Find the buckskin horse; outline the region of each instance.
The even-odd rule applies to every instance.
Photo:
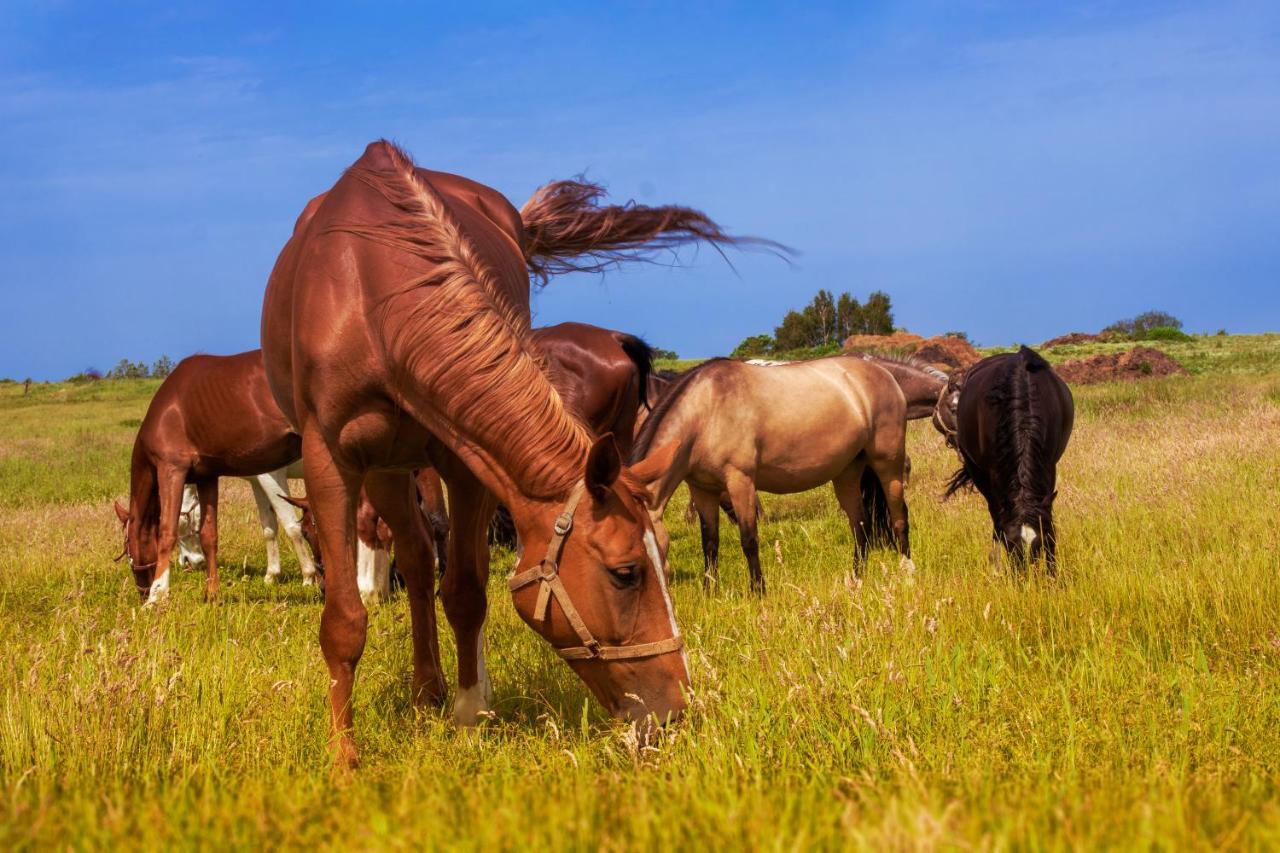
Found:
[[[139,595],[144,601],[153,602],[167,593],[173,550],[178,538],[185,483],[195,484],[199,501],[199,539],[206,563],[206,600],[216,597],[218,591],[217,538],[218,479],[224,476],[250,477],[287,467],[301,456],[301,441],[272,398],[265,379],[261,350],[230,356],[196,355],[183,360],[163,382],[151,402],[136,437],[131,460],[129,507],[114,504],[124,528],[123,556],[128,558]],[[316,572],[297,530],[287,527],[307,580]]]
[[[1001,543],[1016,565],[1035,560],[1044,553],[1048,574],[1056,574],[1056,534],[1052,513],[1056,490],[1056,464],[1065,452],[1073,426],[1075,404],[1068,386],[1036,352],[1024,346],[1017,352],[991,356],[972,366],[940,393],[934,423],[958,452],[962,465],[948,483],[946,498],[969,486],[976,487],[986,500],[992,521],[994,542]]]
[[[865,558],[868,542],[859,487],[865,467],[875,472],[887,495],[894,538],[905,568],[911,569],[907,509],[904,496],[906,401],[892,374],[872,361],[855,356],[837,356],[764,368],[728,359],[713,359],[678,377],[640,431],[631,459],[643,466],[657,455],[672,461],[661,466],[653,486],[652,515],[656,526],[674,490],[686,480],[704,528],[704,585],[709,587],[718,580],[718,531],[720,495],[728,494],[736,517],[755,592],[762,594],[766,588],[758,556],[757,490],[786,494],[804,491],[831,481],[855,539],[855,569]]]
[[[352,731],[352,691],[367,632],[367,613],[355,585],[353,527],[361,483],[394,537],[412,616],[414,703],[441,704],[446,696],[437,644],[430,548],[409,471],[432,462],[448,484],[452,533],[441,597],[457,639],[459,674],[453,714],[459,723],[472,724],[489,703],[482,642],[488,560],[485,529],[496,499],[508,505],[525,549],[508,583],[518,615],[556,650],[612,715],[651,724],[682,713],[689,671],[646,504],[647,488],[669,462],[670,453],[656,453],[644,464],[625,468],[611,435],[592,442],[546,378],[530,334],[529,279],[568,270],[600,270],[647,250],[703,240],[719,246],[740,243],[700,212],[681,207],[601,206],[602,189],[578,180],[544,185],[519,212],[498,192],[464,177],[418,168],[402,150],[383,140],[372,143],[329,191],[308,202],[271,275],[264,298],[262,338],[268,381],[282,410],[302,437],[306,485],[326,559],[327,590],[319,639],[330,675],[331,747],[336,767],[358,762]]]

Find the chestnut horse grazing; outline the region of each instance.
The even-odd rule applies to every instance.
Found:
[[[206,599],[214,598],[218,592],[217,537],[218,478],[225,476],[248,477],[284,468],[301,456],[301,441],[277,406],[266,383],[261,351],[256,350],[231,356],[196,355],[181,361],[157,391],[139,429],[132,453],[129,507],[114,506],[124,526],[125,550],[142,600],[153,602],[167,593],[172,555],[177,539],[185,484],[192,483],[197,487],[200,513],[199,537],[207,568]],[[299,538],[294,541],[305,576],[314,575],[314,567]]]
[[[868,541],[859,486],[865,467],[875,472],[887,495],[894,536],[905,567],[910,568],[908,522],[904,491],[906,402],[896,380],[885,368],[856,356],[838,356],[765,368],[723,358],[705,362],[677,379],[642,428],[631,458],[642,465],[655,458],[649,454],[674,457],[671,465],[661,465],[654,487],[652,516],[656,525],[679,483],[687,481],[704,530],[704,586],[718,580],[719,498],[727,492],[737,519],[754,591],[763,594],[765,585],[759,562],[756,509],[757,489],[775,493],[796,493],[831,481],[855,538],[855,568],[865,557]]]
[[[991,356],[970,367],[940,394],[934,422],[958,452],[963,466],[953,475],[946,492],[947,497],[968,486],[976,487],[987,502],[993,525],[993,540],[1003,545],[1017,565],[1045,554],[1048,574],[1056,574],[1056,534],[1051,513],[1056,493],[1056,464],[1065,452],[1073,426],[1074,402],[1068,386],[1039,354],[1023,345],[1018,352]]]
[[[646,464],[624,469],[612,436],[591,442],[583,425],[569,414],[544,372],[530,333],[529,270],[545,276],[566,269],[602,269],[642,250],[701,239],[724,245],[736,242],[703,214],[679,207],[598,206],[599,188],[568,180],[547,185],[518,212],[500,193],[463,177],[418,168],[402,150],[377,140],[328,192],[309,202],[274,268],[264,299],[262,337],[268,378],[277,401],[302,437],[307,488],[326,559],[326,596],[319,637],[330,676],[331,744],[338,767],[356,763],[351,704],[356,670],[365,642],[368,616],[356,589],[353,545],[356,505],[361,485],[394,536],[412,619],[415,703],[438,704],[446,698],[435,625],[431,548],[409,471],[431,462],[448,483],[452,549],[440,595],[457,640],[460,684],[453,711],[459,723],[473,724],[489,702],[482,643],[488,559],[485,531],[496,497],[509,507],[525,549],[509,583],[516,610],[558,653],[613,715],[637,720],[668,719],[684,710],[689,673],[645,499],[670,455],[656,453]]]

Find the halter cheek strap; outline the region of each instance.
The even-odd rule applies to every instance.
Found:
[[[555,522],[545,557],[538,566],[511,576],[507,582],[512,593],[535,583],[540,584],[532,618],[539,623],[547,621],[551,598],[555,598],[567,620],[583,645],[555,649],[564,660],[594,660],[611,661],[652,657],[680,650],[683,646],[683,637],[678,634],[664,640],[627,646],[605,646],[594,638],[572,602],[568,592],[559,576],[559,561],[564,542],[572,528],[574,515],[584,491],[584,484],[580,481],[574,488]]]

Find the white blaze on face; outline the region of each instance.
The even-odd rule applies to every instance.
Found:
[[[1024,550],[1028,551],[1037,538],[1037,534],[1029,525],[1023,524],[1020,530],[1020,535],[1024,546]]]
[[[656,538],[652,530],[645,530],[644,539],[645,547],[654,569],[661,590],[668,615],[672,636],[679,634],[675,620],[673,604],[666,584],[667,568],[656,542]],[[691,680],[687,654],[687,650],[682,646],[680,651],[686,672],[686,678]]]

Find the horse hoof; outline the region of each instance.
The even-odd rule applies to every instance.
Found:
[[[278,581],[278,576],[273,574],[267,574],[264,578],[264,583],[270,585],[275,585]]]
[[[304,575],[302,581],[302,585],[305,587],[316,586],[316,580],[314,575]]]

